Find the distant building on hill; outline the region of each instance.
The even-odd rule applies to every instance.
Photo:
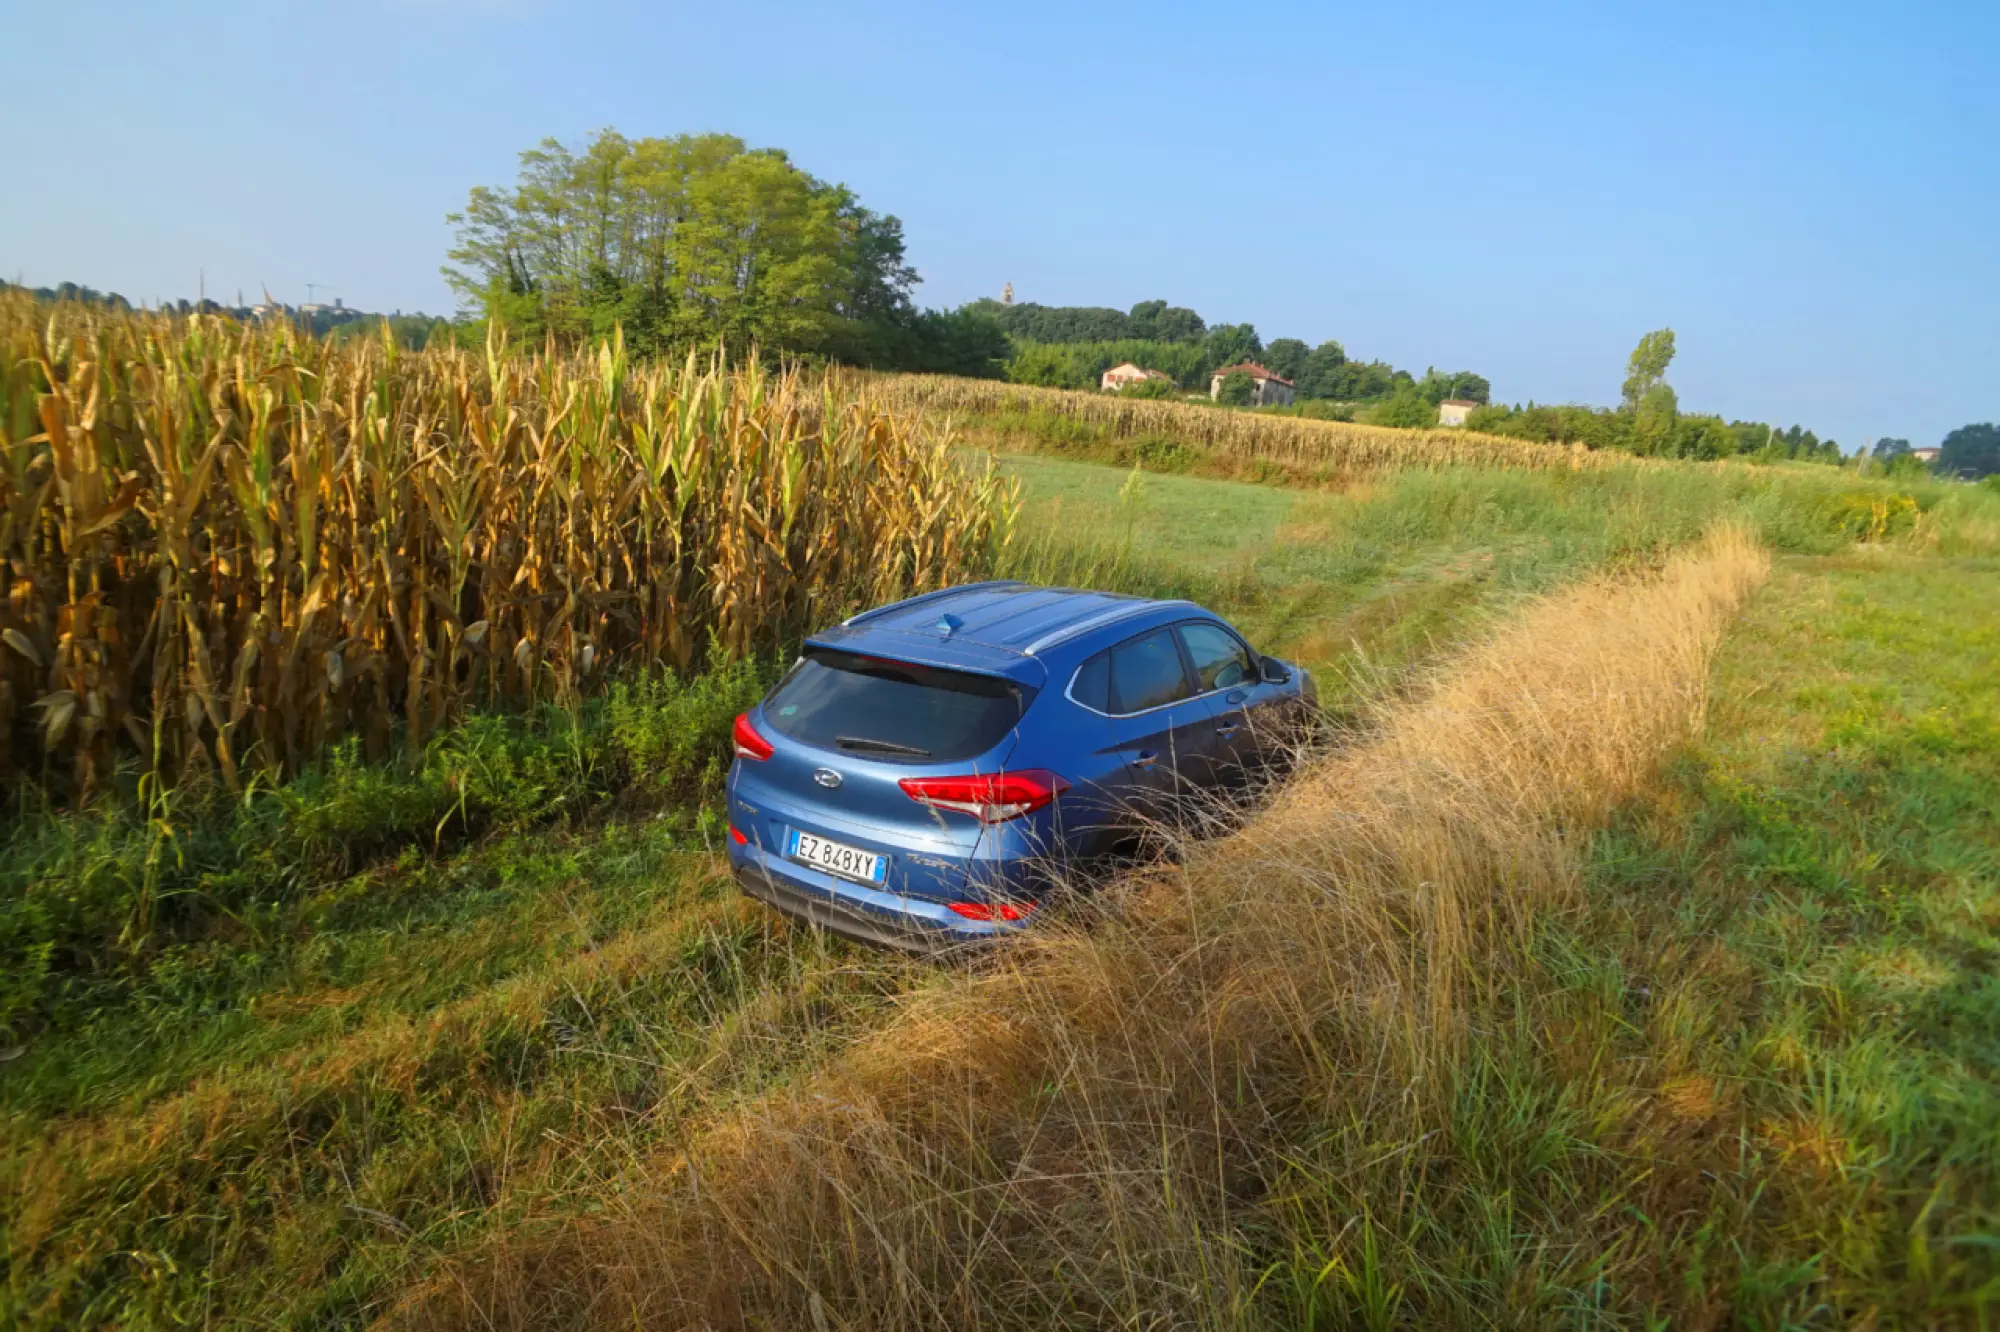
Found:
[[[1456,399],[1449,399],[1439,403],[1438,424],[1443,427],[1461,427],[1465,425],[1471,411],[1480,405],[1472,400]]]
[[[1293,382],[1280,376],[1258,363],[1246,361],[1222,368],[1214,372],[1211,382],[1211,399],[1219,399],[1224,380],[1233,373],[1242,372],[1248,374],[1253,382],[1251,405],[1290,405],[1295,399],[1295,387]]]
[[[1937,446],[1929,446],[1918,448],[1913,448],[1909,451],[1911,456],[1917,459],[1927,467],[1934,466],[1941,452],[1941,448]]]
[[[1128,384],[1139,382],[1147,379],[1170,380],[1170,377],[1159,371],[1143,369],[1130,361],[1108,369],[1101,378],[1101,388],[1108,391],[1118,391]]]

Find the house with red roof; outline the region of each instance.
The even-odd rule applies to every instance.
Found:
[[[1280,376],[1258,363],[1246,361],[1216,370],[1211,379],[1211,399],[1218,399],[1225,379],[1233,373],[1242,372],[1248,374],[1253,383],[1252,405],[1290,405],[1295,399],[1295,387],[1293,382]]]

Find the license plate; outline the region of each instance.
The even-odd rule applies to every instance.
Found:
[[[792,830],[789,834],[788,857],[834,874],[878,885],[885,882],[887,857],[827,840],[813,834]]]

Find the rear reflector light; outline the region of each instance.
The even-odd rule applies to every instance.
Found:
[[[1016,772],[937,777],[915,777],[902,779],[899,784],[910,798],[928,806],[968,814],[987,824],[1014,819],[1050,804],[1070,786],[1066,780],[1047,770],[1027,770]]]
[[[732,840],[738,846],[747,845],[749,839],[742,831],[732,825],[729,829],[729,833]]]
[[[758,761],[768,760],[774,752],[773,746],[755,728],[750,721],[747,713],[741,713],[735,719],[733,729],[734,751],[737,757]]]
[[[987,904],[983,903],[962,902],[947,904],[949,910],[967,919],[977,921],[991,921],[996,919],[1009,922],[1024,920],[1034,909],[1036,904],[1032,902]]]

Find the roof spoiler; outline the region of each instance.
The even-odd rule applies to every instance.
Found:
[[[918,605],[941,597],[967,592],[1029,586],[1023,580],[996,580],[973,584],[957,585],[939,589],[858,613],[842,622],[843,627],[858,625],[885,614]]]

